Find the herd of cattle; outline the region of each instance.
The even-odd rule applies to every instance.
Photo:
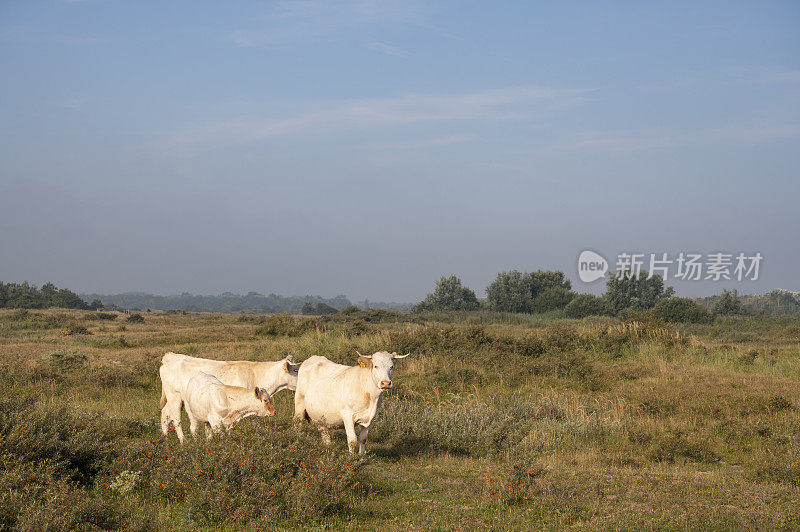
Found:
[[[365,453],[365,444],[369,429],[376,416],[383,391],[393,388],[392,377],[395,360],[408,356],[382,351],[366,356],[359,354],[359,365],[353,367],[335,363],[322,356],[313,356],[298,365],[291,355],[280,361],[266,362],[209,360],[170,352],[163,355],[160,371],[162,385],[161,406],[161,430],[166,436],[172,424],[180,441],[185,441],[181,425],[182,407],[186,408],[192,434],[196,435],[200,423],[204,426],[207,437],[226,429],[247,416],[272,416],[276,412],[271,400],[274,394],[286,388],[295,391],[294,420],[300,422],[309,419],[317,425],[325,442],[330,443],[329,428],[344,425],[350,452],[354,452],[357,444],[361,453]],[[355,425],[361,425],[361,432],[356,436]]]

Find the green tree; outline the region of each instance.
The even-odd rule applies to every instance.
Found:
[[[673,297],[667,297],[659,300],[654,306],[652,311],[655,316],[667,321],[674,322],[697,323],[706,323],[712,321],[713,318],[706,308],[694,300],[689,298]]]
[[[716,314],[723,315],[734,315],[742,313],[742,304],[737,292],[734,290],[733,292],[723,289],[723,293],[719,297],[714,304],[713,310]]]
[[[579,319],[590,316],[597,316],[610,314],[610,310],[604,298],[589,294],[578,294],[568,303],[564,309],[565,315],[570,318]]]
[[[415,311],[446,310],[475,310],[479,308],[479,303],[475,294],[472,290],[462,285],[462,281],[454,274],[449,277],[442,276],[436,283],[434,291],[428,294],[424,300],[415,307]]]
[[[524,273],[514,270],[505,272],[499,272],[495,280],[487,287],[487,295],[489,306],[492,310],[503,312],[519,312],[523,313],[540,312],[562,308],[567,305],[573,296],[571,289],[571,283],[561,271],[540,271]]]
[[[339,312],[337,309],[323,302],[318,302],[314,309],[314,314],[319,315],[326,315],[335,314]]]
[[[672,287],[665,288],[663,279],[659,274],[648,278],[648,272],[644,270],[640,271],[638,276],[634,276],[629,270],[611,273],[607,283],[604,297],[610,308],[616,313],[626,309],[639,310],[652,309],[660,299],[674,296],[674,291]]]

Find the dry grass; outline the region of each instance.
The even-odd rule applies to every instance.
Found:
[[[104,526],[137,525],[160,529],[239,527],[249,519],[262,519],[265,528],[322,527],[361,529],[528,529],[533,528],[800,529],[800,386],[800,319],[725,318],[712,324],[672,326],[646,319],[624,322],[607,318],[576,320],[483,313],[408,316],[376,312],[315,319],[275,316],[144,313],[142,322],[114,312],[100,319],[84,311],[0,311],[0,368],[7,395],[22,397],[52,425],[60,422],[47,413],[66,407],[78,426],[93,413],[101,413],[112,422],[82,429],[108,431],[124,444],[139,448],[158,438],[158,365],[161,354],[170,350],[216,359],[276,360],[291,352],[299,360],[318,353],[340,362],[355,363],[355,351],[386,350],[413,353],[396,366],[396,389],[386,398],[367,446],[373,453],[359,473],[363,487],[319,510],[277,504],[268,518],[257,512],[260,489],[231,499],[245,521],[229,521],[226,506],[204,498],[219,486],[171,499],[151,484],[159,476],[131,463],[112,491],[90,481],[73,488],[63,469],[50,468],[40,474],[52,478],[27,494],[35,500],[65,501],[77,509],[58,523],[77,523],[89,514]],[[291,392],[282,392],[274,398],[280,415],[259,428],[254,424],[230,439],[240,457],[263,457],[257,438],[269,438],[274,453],[302,437],[284,426],[291,414]],[[52,502],[24,514],[31,524],[55,519],[60,507]],[[45,467],[40,457],[3,474],[18,483],[20,470]],[[188,454],[158,474],[175,475],[196,455]],[[241,477],[227,467],[221,479],[234,488]],[[269,461],[259,460],[258,482],[266,482]],[[343,435],[338,434],[332,452],[342,452]],[[138,509],[149,508],[149,521]]]

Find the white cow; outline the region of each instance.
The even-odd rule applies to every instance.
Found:
[[[275,409],[266,390],[262,388],[248,388],[226,385],[214,376],[200,372],[189,380],[185,390],[184,401],[190,422],[190,430],[193,436],[197,436],[198,423],[204,424],[206,435],[209,439],[215,432],[227,431],[237,422],[242,419],[253,415],[262,416],[275,416]]]
[[[335,363],[322,356],[313,356],[304,361],[300,367],[295,398],[294,420],[301,422],[307,417],[319,426],[324,442],[330,443],[329,427],[343,425],[347,433],[348,447],[352,454],[358,441],[360,453],[366,453],[365,444],[369,429],[376,416],[383,391],[393,388],[392,378],[394,360],[408,356],[382,351],[369,356],[359,355],[360,366],[351,367]],[[355,424],[361,425],[362,428],[357,438],[355,431]]]
[[[291,355],[282,360],[273,362],[231,361],[222,361],[205,359],[169,352],[162,357],[162,363],[159,371],[162,383],[161,408],[161,430],[166,436],[171,422],[180,441],[185,440],[181,425],[181,412],[186,386],[191,378],[201,372],[212,375],[225,384],[250,389],[263,388],[270,397],[286,388],[294,390],[297,384],[298,366]]]

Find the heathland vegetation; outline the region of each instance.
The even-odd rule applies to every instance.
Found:
[[[701,301],[676,297],[659,277],[612,275],[602,296],[575,294],[562,272],[499,273],[482,301],[455,276],[443,277],[413,313],[359,308],[344,298],[286,298],[295,314],[198,314],[181,310],[123,313],[83,301],[72,292],[47,285],[0,284],[3,307],[28,307],[0,311],[0,486],[0,530],[126,529],[131,530],[347,528],[358,529],[586,528],[799,529],[800,485],[800,318],[768,316],[769,312],[791,313],[797,295],[779,290],[756,299],[729,291]],[[348,455],[342,434],[327,448],[313,429],[291,427],[292,393],[283,391],[274,398],[279,414],[275,419],[247,419],[226,436],[184,444],[160,436],[158,367],[161,355],[168,350],[217,359],[277,360],[290,353],[299,361],[318,354],[340,363],[355,364],[357,352],[394,351],[412,354],[397,365],[394,390],[386,397],[370,435],[371,453],[365,460]]]
[[[4,391],[0,406],[0,529],[37,530],[98,529],[136,530],[345,528],[370,530],[465,529],[798,529],[800,489],[800,319],[728,314],[697,323],[666,323],[649,311],[572,319],[545,314],[500,313],[489,310],[426,311],[412,314],[350,307],[339,313],[321,317],[160,312],[127,315],[115,311],[50,310],[0,310],[0,378]],[[313,429],[291,428],[292,392],[276,394],[277,417],[246,419],[226,436],[179,446],[174,436],[160,437],[158,362],[166,350],[219,359],[277,360],[290,352],[299,362],[314,354],[355,365],[356,355],[385,349],[412,354],[397,364],[394,390],[387,394],[370,435],[371,453],[363,460],[349,456],[341,430],[328,449]]]

